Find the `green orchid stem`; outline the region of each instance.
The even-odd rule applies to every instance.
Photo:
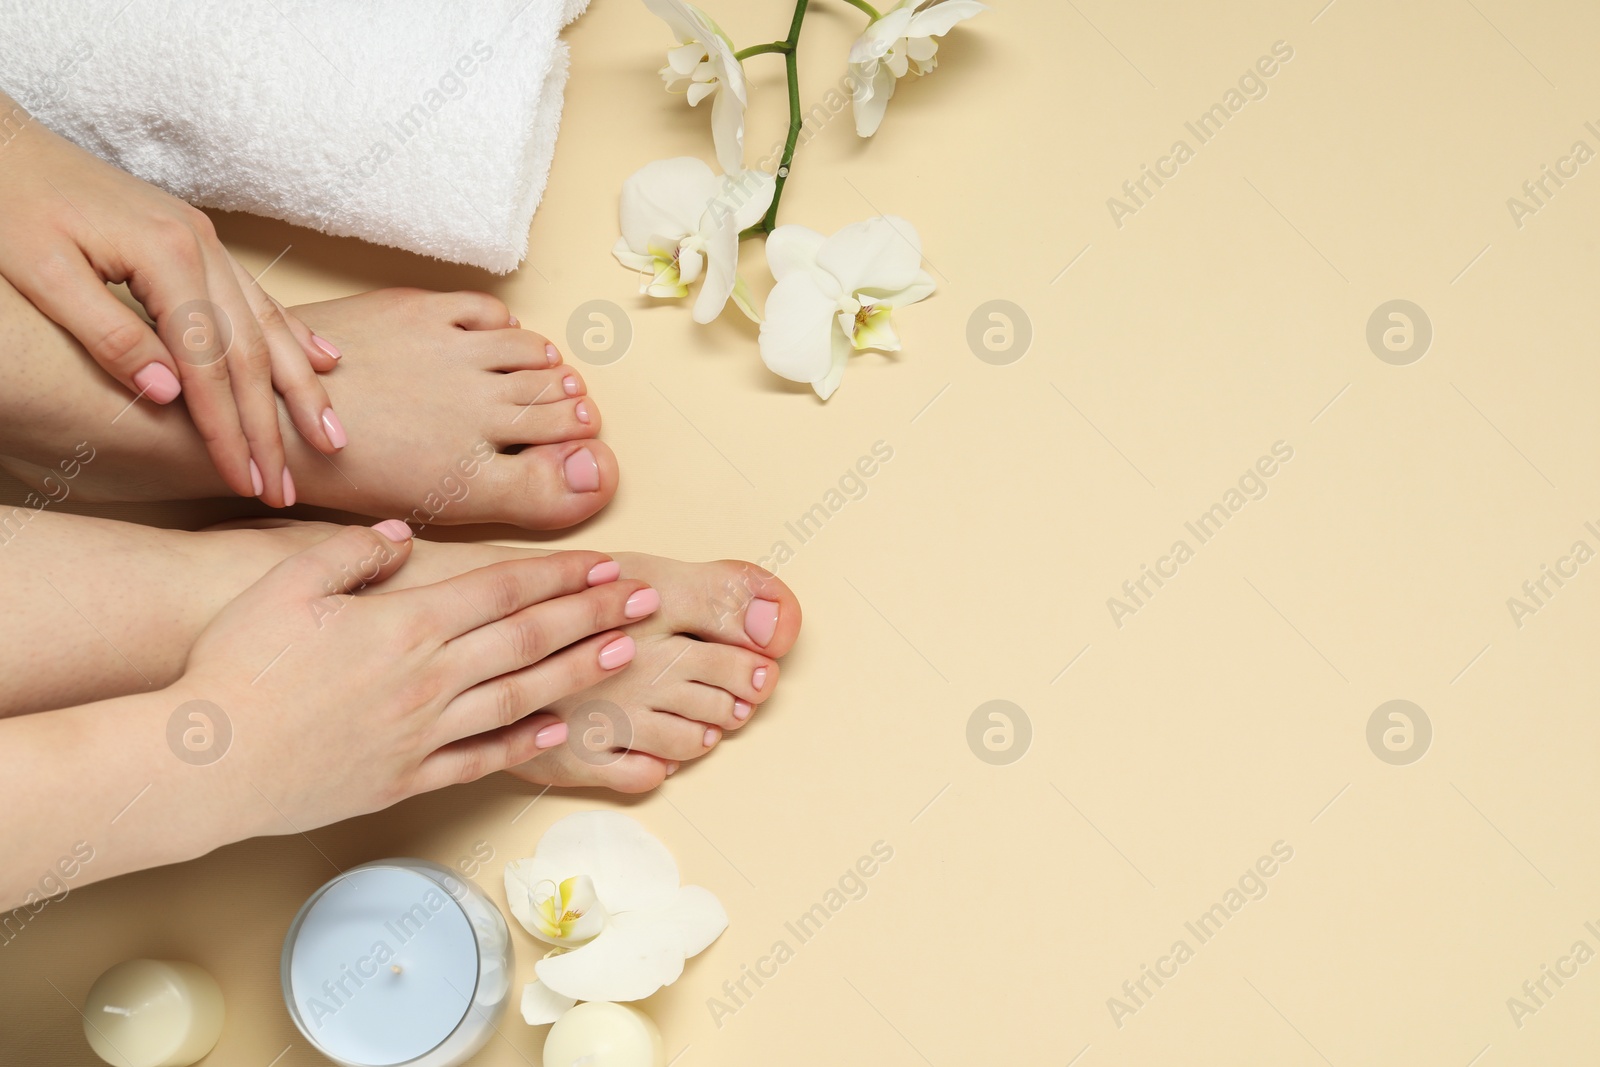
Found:
[[[878,10],[864,0],[844,0],[866,14],[874,21],[881,19],[882,17]]]
[[[790,117],[788,135],[776,174],[772,201],[764,217],[758,222],[740,233],[739,240],[770,233],[775,228],[779,204],[797,144],[802,125],[797,62],[797,46],[809,0],[797,0],[788,35],[784,41],[755,47],[750,52],[761,51],[782,52],[785,60]]]
[[[791,51],[791,45],[786,41],[778,41],[751,46],[734,52],[735,59],[740,61],[753,56],[768,53],[785,53]]]

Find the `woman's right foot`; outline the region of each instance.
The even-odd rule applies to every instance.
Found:
[[[601,415],[578,373],[563,365],[558,350],[539,334],[517,328],[503,302],[485,294],[394,289],[293,308],[313,331],[342,352],[338,366],[322,377],[348,446],[329,458],[319,453],[282,420],[295,500],[379,517],[402,516],[416,525],[505,522],[533,530],[571,526],[600,510],[615,494],[619,473],[614,453],[596,439]],[[48,490],[61,462],[73,460],[82,441],[95,455],[71,481],[72,492],[82,501],[187,499],[229,495],[182,403],[162,407],[130,397],[73,340],[0,279],[0,338],[14,367],[0,406],[0,465],[33,487]]]

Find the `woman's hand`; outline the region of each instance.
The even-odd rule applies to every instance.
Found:
[[[396,519],[369,528],[348,527],[280,563],[223,609],[194,644],[182,678],[166,689],[67,709],[0,718],[0,840],[7,843],[6,863],[0,867],[0,910],[38,903],[61,889],[55,872],[71,857],[72,887],[148,867],[186,860],[250,836],[298,832],[383,808],[406,797],[517,765],[566,740],[567,725],[539,708],[596,684],[632,660],[634,642],[616,628],[657,611],[661,598],[641,581],[617,579],[618,566],[599,552],[568,552],[495,564],[436,584],[359,596],[351,594],[400,570],[410,553],[409,529]]]
[[[603,553],[573,552],[496,564],[429,586],[356,597],[349,594],[400,569],[411,548],[406,524],[392,519],[373,528],[349,527],[280,564],[225,608],[196,641],[183,677],[169,691],[177,701],[202,700],[221,708],[232,726],[229,773],[255,788],[256,833],[289,833],[380,809],[416,793],[475,779],[523,761],[565,740],[566,726],[539,708],[596,684],[633,659],[634,641],[615,628],[655,612],[660,595],[638,580],[616,580],[617,568]]]
[[[0,143],[0,274],[41,311],[74,335],[97,363],[132,392],[164,405],[182,394],[218,470],[232,490],[279,507],[293,502],[294,486],[285,464],[276,396],[282,394],[295,428],[321,452],[332,453],[345,444],[344,432],[316,375],[335,366],[337,350],[322,346],[302,324],[292,321],[222,246],[206,214],[116,168],[26,118],[21,129]],[[107,289],[105,282],[125,282],[156,324],[154,331]],[[26,114],[0,93],[0,110],[21,118]]]

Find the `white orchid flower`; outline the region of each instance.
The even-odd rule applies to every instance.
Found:
[[[743,71],[731,41],[715,22],[701,10],[681,0],[643,0],[646,6],[669,25],[680,43],[667,53],[667,64],[660,72],[670,92],[685,92],[689,105],[695,106],[708,97],[712,98],[712,131],[718,159],[725,172],[734,173],[743,169],[744,114],[748,101]]]
[[[898,351],[901,346],[890,317],[893,310],[924,299],[934,291],[934,281],[921,267],[921,242],[912,224],[898,217],[882,216],[845,227],[829,238],[798,224],[778,227],[766,241],[767,260],[776,282],[769,296],[759,339],[762,358],[771,371],[791,380],[810,383],[820,398],[827,399],[837,388],[852,350]]]
[[[691,284],[705,275],[692,313],[696,322],[707,323],[718,317],[731,295],[748,316],[757,318],[736,272],[740,231],[759,221],[773,200],[774,177],[756,169],[718,178],[703,161],[688,156],[649,163],[625,181],[621,196],[620,217],[622,236],[614,247],[614,254],[624,265],[644,273],[639,292],[656,297],[685,297]]]
[[[937,37],[949,32],[956,24],[989,9],[977,0],[900,0],[894,6],[872,21],[852,45],[848,58],[849,70],[854,79],[853,102],[858,136],[870,137],[877,131],[898,80],[909,72],[923,76],[936,68]]]
[[[506,864],[505,883],[510,911],[531,934],[556,947],[534,966],[538,980],[524,989],[522,1012],[529,1025],[553,1023],[578,1001],[635,1001],[648,996],[680,977],[686,959],[706,949],[728,925],[727,913],[714,895],[700,886],[680,886],[678,867],[668,849],[634,820],[617,812],[595,811],[571,815],[555,823],[541,839],[532,857]]]

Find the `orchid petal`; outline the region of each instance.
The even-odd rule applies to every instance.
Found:
[[[664,911],[677,926],[682,939],[685,957],[696,956],[712,943],[728,927],[729,919],[725,909],[715,895],[702,886],[682,886],[677,897]]]
[[[753,296],[747,284],[743,278],[737,278],[731,294],[731,298],[737,308],[751,321],[759,325],[764,319],[756,307]]]
[[[853,109],[858,136],[871,137],[881,124],[889,101],[893,95],[898,80],[885,65],[878,65],[874,73],[858,72],[857,87],[853,95]]]
[[[766,317],[759,332],[759,346],[765,366],[786,379],[801,382],[814,382],[828,375],[832,360],[829,334],[836,331],[833,318],[838,304],[823,291],[815,271],[795,271],[776,283],[766,301]]]
[[[795,271],[815,268],[817,252],[826,240],[824,235],[803,226],[791,224],[775,228],[764,243],[768,267],[775,280],[781,281],[789,274]]]
[[[715,82],[695,81],[686,88],[686,100],[692,106],[696,106],[704,99],[717,93],[718,86]],[[714,102],[714,114],[716,106]]]
[[[726,173],[733,174],[743,170],[745,103],[733,92],[725,91],[717,94],[712,106],[712,134],[719,164]]]
[[[735,286],[738,249],[738,234],[732,214],[723,216],[722,222],[704,236],[705,277],[693,309],[693,319],[699,323],[709,323],[720,315]]]
[[[613,255],[625,266],[631,269],[648,273],[654,271],[655,259],[650,254],[635,252],[630,248],[625,238],[619,238],[613,248]]]
[[[646,251],[650,237],[661,235],[679,239],[695,232],[707,205],[717,194],[717,180],[710,167],[701,160],[690,157],[677,157],[647,164],[628,178],[623,185],[620,209],[621,232],[629,246],[636,252]]]
[[[578,950],[540,960],[534,967],[539,979],[554,992],[583,1001],[631,1001],[645,998],[681,976],[685,960],[684,934],[677,923],[664,920],[660,912],[631,912],[620,913],[599,936]]]
[[[539,981],[529,982],[524,988],[520,1007],[524,1020],[530,1025],[537,1026],[556,1022],[563,1014],[577,1003],[576,999],[558,994]]]
[[[819,398],[825,401],[834,393],[841,382],[851,353],[851,345],[849,340],[840,330],[833,330],[831,340],[830,365],[826,374],[812,383],[814,391]]]
[[[894,216],[879,216],[844,228],[827,239],[817,253],[817,267],[835,276],[845,292],[850,293],[870,287],[887,290],[898,290],[910,284],[917,276],[921,267],[921,245],[917,231],[907,220]]]
[[[677,864],[665,846],[628,815],[607,811],[590,811],[573,814],[554,823],[541,839],[533,857],[508,863],[505,877],[507,898],[514,916],[533,932],[528,919],[524,917],[532,901],[533,887],[545,881],[557,884],[580,872],[592,880],[597,897],[614,916],[618,913],[662,906],[673,899],[680,885]]]
[[[866,287],[858,291],[862,296],[871,300],[874,304],[895,308],[907,306],[925,299],[935,291],[936,286],[932,277],[924,271],[919,271],[917,277],[905,287],[897,290],[889,290]]]
[[[959,22],[976,16],[991,8],[977,0],[941,0],[911,15],[905,35],[912,38],[940,36],[948,32]]]
[[[707,50],[700,41],[691,41],[669,50],[667,54],[667,64],[672,72],[682,77],[689,77],[698,65],[706,58]]]

